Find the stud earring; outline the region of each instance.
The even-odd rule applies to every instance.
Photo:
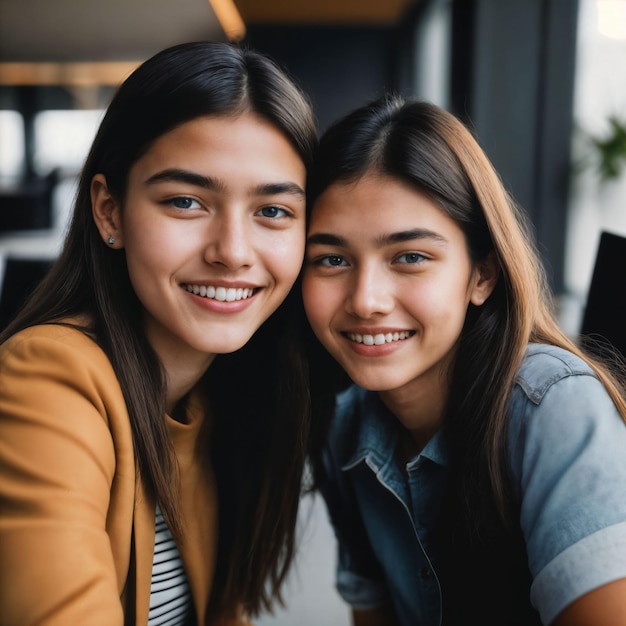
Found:
[[[114,237],[110,236],[109,236],[108,240],[108,244],[112,245],[116,242],[115,241]]]

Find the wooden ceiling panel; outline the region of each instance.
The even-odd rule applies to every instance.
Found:
[[[423,0],[235,0],[236,5],[240,12],[245,24],[265,24],[269,23],[280,24],[323,24],[327,25],[338,24],[394,24],[409,7],[418,3]]]

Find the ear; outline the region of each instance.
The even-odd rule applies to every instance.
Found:
[[[484,259],[477,263],[475,267],[474,284],[470,296],[470,302],[476,306],[481,306],[490,296],[498,281],[500,274],[500,268],[493,250],[492,249]]]
[[[92,178],[90,190],[91,195],[92,211],[94,221],[103,240],[107,246],[116,249],[124,248],[123,239],[123,234],[121,224],[121,209],[118,201],[113,196],[109,190],[105,176],[99,173]]]

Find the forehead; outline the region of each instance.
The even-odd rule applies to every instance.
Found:
[[[387,233],[419,227],[447,234],[462,235],[462,231],[455,221],[447,215],[441,207],[428,196],[403,180],[387,175],[375,173],[369,173],[354,181],[339,181],[331,185],[321,194],[312,207],[310,226],[310,232],[330,230],[338,230],[353,234],[353,238],[357,238],[357,233],[369,237],[374,233]]]
[[[134,170],[141,176],[158,169],[167,167],[195,171],[213,176],[227,175],[234,178],[239,174],[242,179],[248,176],[267,181],[290,180],[303,184],[305,177],[304,163],[288,139],[277,127],[258,115],[247,112],[237,116],[203,116],[186,122],[167,132],[153,142],[145,153],[132,167],[131,176]]]

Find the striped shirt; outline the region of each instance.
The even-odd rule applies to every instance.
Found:
[[[153,562],[148,626],[182,626],[186,624],[191,611],[191,599],[190,590],[187,578],[178,548],[158,506],[156,512],[154,558]]]

